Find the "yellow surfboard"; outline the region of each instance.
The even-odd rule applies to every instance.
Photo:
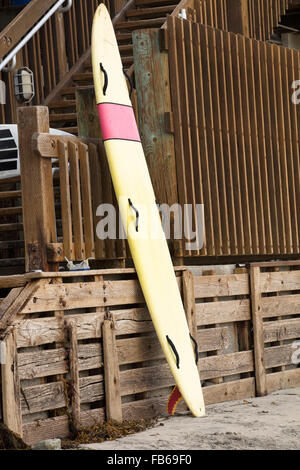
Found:
[[[194,416],[199,417],[205,415],[205,409],[199,374],[195,359],[195,346],[190,336],[185,314],[168,247],[163,230],[147,165],[140,139],[131,103],[113,26],[108,12],[104,4],[100,4],[95,14],[92,35],[92,59],[95,89],[101,129],[114,187],[132,256],[143,292],[158,338],[178,388],[174,392],[174,399],[178,400],[181,395]]]

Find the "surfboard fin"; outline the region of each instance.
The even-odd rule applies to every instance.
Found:
[[[176,408],[181,399],[183,398],[177,386],[175,386],[171,393],[170,397],[169,398],[167,408],[168,412],[170,415],[174,415],[175,413]]]

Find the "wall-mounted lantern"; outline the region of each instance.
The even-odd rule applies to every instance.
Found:
[[[30,69],[26,67],[22,67],[17,70],[14,75],[14,88],[15,96],[18,102],[25,104],[31,102],[35,95],[34,78],[33,73]]]

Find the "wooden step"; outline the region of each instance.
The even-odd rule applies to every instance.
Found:
[[[7,250],[19,248],[24,248],[25,244],[24,240],[10,240],[6,241],[0,241],[0,250]]]
[[[0,192],[0,199],[10,199],[21,198],[22,196],[22,192],[21,190],[17,190],[15,191],[6,191]]]
[[[0,208],[0,216],[4,216],[17,215],[22,214],[22,207],[18,206],[16,207]]]
[[[73,81],[78,82],[91,82],[89,81],[93,80],[93,74],[90,72],[86,72],[84,73],[79,73],[74,75],[73,77]]]
[[[75,95],[76,89],[76,87],[68,87],[64,88],[61,92],[62,97],[63,96],[70,95]]]
[[[68,122],[77,122],[77,114],[75,113],[69,113],[63,114],[51,114],[49,115],[50,121],[51,122],[67,121]]]
[[[130,67],[133,63],[134,61],[133,56],[130,56],[126,57],[122,57],[122,62],[123,66]]]
[[[131,53],[132,53],[133,49],[133,44],[131,43],[129,44],[121,45],[119,46],[119,50],[122,56],[123,52],[124,54]]]
[[[155,28],[159,27],[166,21],[165,17],[160,18],[141,20],[122,22],[116,24],[115,29],[119,31],[122,30],[131,30],[147,28]]]
[[[116,34],[117,42],[120,43],[127,42],[127,43],[132,41],[132,33],[118,33]]]
[[[147,6],[158,6],[174,4],[174,0],[135,0],[135,5],[138,7]]]
[[[12,223],[10,224],[1,224],[0,227],[0,232],[6,232],[19,231],[23,231],[23,224],[21,223]]]
[[[76,107],[76,100],[60,100],[62,101],[58,101],[50,103],[48,107],[51,109],[55,109],[72,108]]]
[[[176,5],[169,5],[156,7],[148,8],[144,8],[128,10],[126,13],[126,17],[129,18],[136,18],[141,17],[144,19],[160,17],[165,16],[172,13],[176,7],[178,5],[174,4]]]
[[[74,135],[78,135],[78,127],[74,127],[76,126],[72,127],[68,127],[60,128],[58,130],[62,131],[67,132]]]
[[[0,259],[0,268],[9,268],[13,266],[24,266],[25,264],[25,258],[10,258],[6,259]]]

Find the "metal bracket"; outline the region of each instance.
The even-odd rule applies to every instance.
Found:
[[[10,65],[5,66],[2,70],[5,72],[11,72],[15,69],[17,61],[16,56],[14,56],[11,61]]]
[[[65,6],[61,6],[59,10],[60,12],[64,13],[68,11],[72,8],[73,0],[66,0],[66,4]]]

